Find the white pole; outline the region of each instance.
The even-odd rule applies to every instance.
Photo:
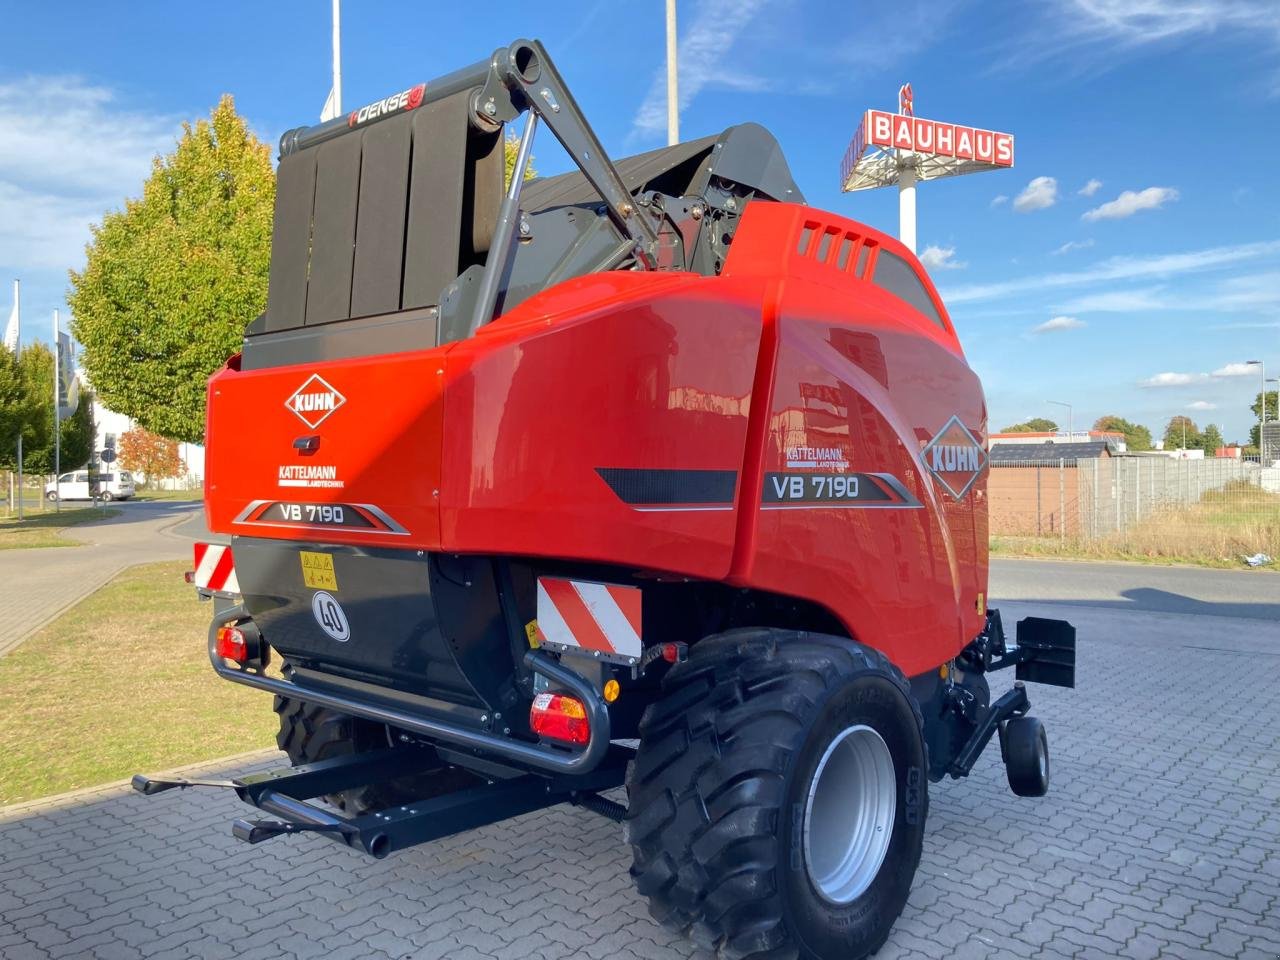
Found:
[[[916,253],[916,184],[917,180],[915,168],[907,163],[899,167],[899,208],[900,216],[899,239],[912,253]]]
[[[22,429],[24,425],[20,423],[17,441],[18,505],[18,520],[22,521],[24,514],[23,457],[23,444]],[[20,359],[21,353],[20,286],[20,280],[14,279],[14,308],[17,319],[17,338],[14,351],[16,359]]]
[[[60,474],[60,382],[61,368],[60,321],[59,310],[55,309],[53,316],[54,371],[53,400],[53,426],[55,443],[54,450],[54,491],[61,491],[57,481]],[[60,496],[55,496],[55,512],[60,512]]]
[[[340,46],[340,0],[332,0],[332,42],[333,102],[335,115],[341,115],[342,111],[341,63]]]
[[[667,111],[668,145],[673,145],[679,142],[679,123],[677,41],[676,0],[666,0],[666,55],[667,77]]]

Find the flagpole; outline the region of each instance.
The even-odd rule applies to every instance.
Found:
[[[53,358],[54,369],[53,374],[53,410],[54,450],[54,490],[60,492],[58,481],[60,474],[60,424],[61,420],[60,401],[61,351],[59,310],[55,309],[53,315],[53,341],[54,345]],[[55,493],[55,511],[60,513],[60,496]]]
[[[333,92],[335,116],[340,116],[342,112],[341,65],[340,40],[340,0],[332,0],[332,54]]]

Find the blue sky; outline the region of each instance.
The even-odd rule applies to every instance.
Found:
[[[903,0],[897,4],[784,0],[680,0],[682,134],[693,138],[748,119],[763,123],[779,137],[809,202],[896,233],[898,205],[893,191],[839,193],[839,162],[864,108],[894,109],[899,83],[913,82],[917,115],[1013,132],[1018,143],[1015,169],[923,185],[919,197],[919,243],[987,389],[994,427],[1032,416],[1066,417],[1048,399],[1074,403],[1076,427],[1115,412],[1160,430],[1174,413],[1220,424],[1229,440],[1245,437],[1259,375],[1242,361],[1262,358],[1272,377],[1280,373],[1280,4],[1274,0]],[[315,120],[330,86],[328,0],[222,3],[71,3],[10,5],[0,73],[0,277],[22,277],[24,329],[46,338],[51,310],[63,304],[67,268],[81,265],[88,224],[139,190],[153,154],[170,147],[181,120],[206,115],[222,92],[231,92],[256,131],[273,144],[284,129]],[[466,64],[521,34],[544,40],[611,155],[620,156],[664,143],[663,3],[433,4],[347,1],[344,7],[344,106],[350,108]],[[546,137],[535,152],[543,173],[564,166]],[[8,287],[0,291],[0,317],[8,316]]]

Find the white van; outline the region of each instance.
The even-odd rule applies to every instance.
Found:
[[[89,480],[91,476],[87,470],[80,470],[62,474],[55,483],[48,483],[45,488],[46,498],[51,502],[59,500],[88,500],[92,497]],[[135,495],[135,484],[132,474],[124,469],[120,471],[96,474],[98,494],[101,499],[107,501],[129,499]]]

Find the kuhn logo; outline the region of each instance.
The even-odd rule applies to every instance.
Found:
[[[958,501],[965,496],[986,465],[986,455],[982,446],[957,416],[952,416],[945,426],[933,437],[923,450],[925,465],[949,493]]]
[[[285,405],[291,411],[309,427],[315,428],[329,416],[346,402],[346,398],[322,378],[318,375],[312,374],[300,388],[286,400]]]
[[[348,119],[349,128],[401,110],[411,110],[416,108],[422,103],[426,84],[419,84],[404,91],[362,107],[350,113]]]

